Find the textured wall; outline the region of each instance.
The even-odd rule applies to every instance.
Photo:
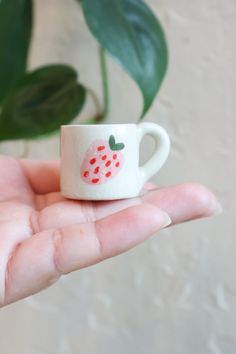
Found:
[[[217,193],[225,210],[221,216],[178,226],[164,231],[129,253],[65,277],[57,284],[40,294],[5,308],[0,311],[0,354],[22,353],[27,354],[124,354],[235,354],[236,350],[236,240],[235,236],[236,214],[233,204],[236,177],[235,158],[236,141],[235,137],[236,85],[235,57],[236,53],[236,0],[147,0],[159,16],[166,30],[170,51],[170,64],[168,74],[159,96],[145,119],[158,122],[167,129],[172,139],[172,152],[167,164],[155,179],[158,184],[173,184],[192,180],[206,184]],[[74,0],[36,0],[36,26],[29,67],[34,67],[50,62],[68,62],[77,67],[82,81],[100,93],[100,80],[97,74],[98,66],[96,44],[88,32]],[[111,118],[114,122],[135,121],[141,106],[140,94],[134,84],[113,62],[109,61],[112,101]],[[45,158],[58,156],[58,136],[47,141],[30,143],[30,157]],[[22,147],[21,142],[1,144],[0,153],[17,154]],[[89,101],[82,117],[88,117],[94,110],[93,104]]]

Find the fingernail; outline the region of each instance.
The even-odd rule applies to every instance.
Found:
[[[222,213],[223,211],[223,209],[220,203],[217,199],[213,199],[215,200],[212,200],[212,215],[217,215]]]
[[[172,221],[169,215],[165,212],[163,212],[163,219],[161,225],[160,229],[161,228],[162,229],[168,226],[172,223]]]

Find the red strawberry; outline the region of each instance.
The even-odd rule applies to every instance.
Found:
[[[123,155],[121,151],[126,146],[122,143],[115,143],[115,138],[112,134],[109,138],[109,141],[103,140],[95,140],[88,149],[86,153],[83,161],[81,167],[81,176],[83,180],[87,183],[94,185],[104,183],[114,177],[121,169],[123,165],[124,159]]]

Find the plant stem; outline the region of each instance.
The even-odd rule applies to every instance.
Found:
[[[101,77],[102,81],[103,99],[103,106],[102,119],[105,119],[109,111],[109,103],[110,105],[109,97],[109,93],[108,76],[106,58],[106,53],[104,48],[100,46],[99,49],[100,69]]]
[[[102,113],[102,109],[99,102],[98,98],[93,90],[87,87],[86,88],[87,94],[90,95],[94,103],[96,112],[97,112],[97,116],[101,116],[102,115],[101,111]]]

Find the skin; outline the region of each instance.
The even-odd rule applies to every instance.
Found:
[[[189,184],[160,188],[152,184],[145,185],[140,197],[126,200],[99,202],[73,201],[62,197],[59,191],[59,163],[55,161],[42,161],[20,160],[0,156],[0,303],[0,307],[11,303],[38,292],[46,288],[59,279],[61,275],[95,264],[105,259],[122,253],[137,245],[162,228],[170,224],[174,224],[220,213],[220,206],[215,197],[207,188],[198,184]]]

